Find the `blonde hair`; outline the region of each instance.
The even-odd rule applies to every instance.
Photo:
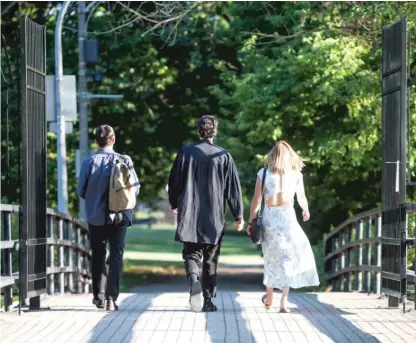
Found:
[[[301,170],[304,166],[304,161],[293,149],[286,141],[282,140],[277,142],[270,152],[268,153],[265,164],[266,167],[269,168],[270,172],[280,174],[285,174],[291,171]]]

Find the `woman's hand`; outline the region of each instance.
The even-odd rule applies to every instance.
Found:
[[[308,221],[310,218],[310,214],[308,209],[305,210],[304,209],[302,213],[303,217],[303,221]]]
[[[247,235],[249,235],[250,237],[251,233],[251,223],[248,223],[247,226],[246,231]]]

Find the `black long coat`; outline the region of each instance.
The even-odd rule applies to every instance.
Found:
[[[171,207],[178,210],[178,224],[176,234],[176,240],[183,242],[218,244],[224,232],[225,220],[225,205],[228,204],[236,221],[243,218],[243,204],[240,181],[233,159],[227,151],[217,146],[208,140],[201,140],[196,143],[183,147],[178,154],[170,172],[168,190]]]

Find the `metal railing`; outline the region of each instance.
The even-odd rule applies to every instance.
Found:
[[[325,268],[328,275],[327,280],[332,286],[332,291],[356,291],[373,292],[379,294],[383,292],[382,279],[382,213],[381,209],[374,209],[354,216],[350,218],[337,227],[325,237]],[[416,223],[416,204],[406,204],[406,232],[414,236]],[[412,267],[414,270],[407,269],[407,281],[413,283],[416,281],[416,260]]]
[[[47,266],[46,270],[47,278],[47,288],[48,294],[71,292],[89,292],[90,276],[90,266],[91,254],[89,246],[89,233],[87,225],[77,219],[47,208],[47,234],[46,242]],[[19,282],[19,266],[20,254],[25,253],[20,249],[19,238],[19,227],[21,210],[20,206],[0,204],[1,216],[1,237],[0,241],[1,267],[0,287],[4,310],[9,311],[13,305],[13,291],[17,289]]]
[[[332,291],[353,291],[351,290],[381,293],[381,209],[375,209],[357,215],[350,218],[344,222],[327,235],[325,239],[325,268],[328,274],[327,280],[332,284]]]

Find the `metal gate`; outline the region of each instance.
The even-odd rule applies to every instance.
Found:
[[[25,16],[20,16],[20,23],[21,101],[22,168],[22,224],[20,228],[20,279],[21,301],[29,299],[31,307],[40,307],[40,295],[46,292],[46,275],[47,261],[46,248],[47,228],[46,219],[47,215],[46,192],[46,134],[45,97],[46,57],[46,29],[30,20]]]
[[[407,177],[406,151],[408,79],[408,44],[406,16],[391,25],[383,28],[382,35],[382,109],[383,125],[382,129],[383,145],[382,186],[382,207],[383,211],[382,222],[382,292],[389,295],[389,306],[398,306],[399,302],[405,296],[406,288],[407,255],[406,248],[406,195]]]

